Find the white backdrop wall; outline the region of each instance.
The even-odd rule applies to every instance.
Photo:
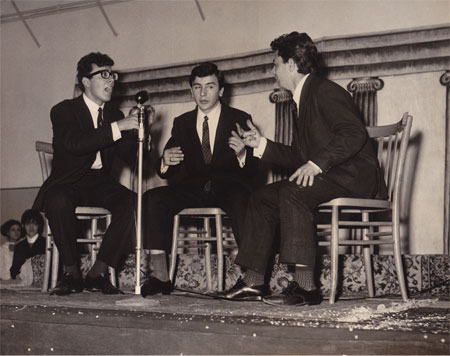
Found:
[[[281,34],[295,30],[308,32],[313,38],[382,31],[449,23],[449,1],[378,1],[300,1],[200,1],[206,20],[202,22],[194,1],[169,1],[138,0],[104,7],[118,35],[114,36],[98,8],[28,19],[28,23],[42,46],[37,47],[21,22],[5,23],[1,25],[0,77],[1,89],[0,157],[1,161],[0,188],[6,190],[37,187],[42,183],[38,159],[34,149],[34,141],[39,140],[50,141],[52,136],[49,111],[54,104],[73,95],[76,63],[81,56],[92,51],[106,52],[115,60],[117,69],[123,69],[165,65],[225,56],[268,48],[271,40]],[[429,195],[428,191],[443,191],[442,140],[438,138],[444,135],[443,123],[425,111],[421,105],[421,100],[430,101],[436,100],[437,112],[445,111],[440,106],[445,104],[441,98],[445,96],[445,87],[439,86],[437,73],[426,75],[412,87],[407,77],[383,78],[386,87],[379,93],[379,121],[399,119],[402,111],[410,111],[414,116],[413,135],[425,128],[431,135],[422,139],[416,186],[411,199],[416,206],[409,219],[417,219],[417,238],[411,239],[409,249],[411,253],[442,253],[442,202],[433,194]],[[263,124],[267,133],[273,132],[273,113],[263,109],[268,95],[263,93],[249,101],[245,96],[233,98],[232,105],[252,113],[256,122]],[[157,124],[164,126],[158,148],[162,148],[168,136],[172,117],[194,106],[191,104],[170,104],[156,107],[160,116],[169,120]],[[0,219],[15,218],[35,198],[29,193],[21,202],[5,201],[4,196],[13,196],[2,193],[2,205]],[[383,106],[383,96],[402,93],[406,99],[418,90],[424,94],[405,109],[392,105]],[[437,227],[420,223],[432,217]],[[428,167],[437,167],[437,172],[430,176]],[[419,238],[431,235],[431,243]],[[434,159],[441,160],[432,165]],[[430,92],[428,85],[434,86]]]

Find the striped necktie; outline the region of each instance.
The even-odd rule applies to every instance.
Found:
[[[204,118],[203,124],[202,137],[202,151],[205,162],[208,166],[211,162],[212,156],[211,150],[209,133],[208,118],[206,115]]]
[[[102,109],[103,108],[99,107],[98,112],[97,123],[97,127],[99,128],[103,126],[103,120]]]

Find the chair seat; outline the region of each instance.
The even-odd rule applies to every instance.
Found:
[[[215,207],[208,207],[204,208],[186,208],[179,212],[178,215],[226,215],[226,214],[222,209]]]
[[[382,209],[391,209],[392,205],[391,201],[387,200],[371,199],[349,198],[342,198],[340,197],[319,205],[319,209],[329,207],[335,206],[348,207],[359,208]]]
[[[75,214],[78,215],[98,216],[104,216],[111,215],[110,211],[104,208],[98,207],[92,207],[78,206],[80,207],[76,207]]]

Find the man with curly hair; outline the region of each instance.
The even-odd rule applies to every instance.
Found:
[[[130,164],[135,161],[137,147],[136,138],[131,135],[131,130],[138,128],[138,121],[136,116],[124,117],[123,113],[110,102],[115,82],[119,75],[111,69],[115,62],[108,56],[98,52],[88,54],[80,59],[77,66],[77,79],[84,93],[76,98],[63,101],[53,107],[50,114],[53,130],[53,148],[54,152],[51,174],[43,184],[33,205],[35,209],[44,210],[49,222],[55,243],[60,253],[65,272],[62,279],[51,293],[58,295],[66,295],[80,292],[85,288],[91,291],[100,291],[105,294],[122,293],[108,281],[108,266],[116,268],[131,250],[134,232],[135,194],[115,180],[111,174],[114,160],[118,157]],[[76,236],[76,223],[75,210],[76,206],[91,206],[104,207],[112,213],[112,221],[105,233],[96,261],[87,274],[84,283],[79,269]]]
[[[284,305],[310,305],[321,303],[320,289],[315,284],[314,275],[317,247],[313,212],[319,204],[338,197],[349,197],[370,198],[385,194],[385,186],[380,171],[377,159],[369,140],[364,125],[348,92],[332,81],[319,77],[316,73],[319,58],[316,46],[306,33],[293,32],[281,36],[270,43],[274,56],[272,73],[281,87],[292,92],[297,112],[294,122],[293,141],[289,146],[266,139],[252,123],[248,123],[249,131],[238,130],[246,145],[254,148],[254,155],[288,170],[289,178],[266,186],[252,194],[248,206],[241,245],[235,262],[247,270],[243,279],[239,279],[235,285],[224,293],[224,297],[235,300],[249,298],[263,299],[267,304]],[[295,265],[294,280],[290,282],[281,295],[270,296],[268,288],[264,282],[264,277],[273,249],[277,224],[280,229],[279,239],[280,251],[279,259],[281,263]]]

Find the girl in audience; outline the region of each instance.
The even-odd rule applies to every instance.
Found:
[[[16,220],[11,219],[2,224],[1,228],[0,247],[0,280],[10,280],[10,274],[9,269],[12,264],[13,254],[14,249],[15,245],[22,237],[22,232],[21,223]]]
[[[21,219],[23,227],[25,231],[26,238],[15,245],[12,264],[10,270],[10,274],[12,281],[23,277],[21,271],[22,266],[32,257],[36,255],[45,253],[45,247],[46,243],[45,238],[41,235],[43,230],[44,221],[39,211],[30,209],[24,212]]]

